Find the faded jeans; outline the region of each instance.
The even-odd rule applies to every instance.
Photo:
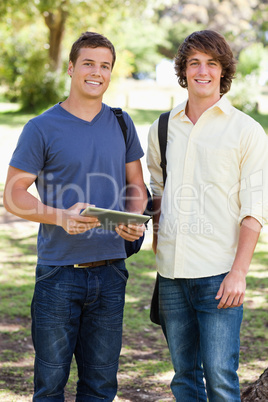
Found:
[[[76,402],[86,402],[113,401],[117,391],[117,377],[118,363],[122,340],[122,326],[126,284],[128,276],[124,260],[119,260],[112,264],[93,268],[75,268],[71,266],[51,266],[37,265],[35,290],[32,303],[32,334],[35,351],[34,386],[34,394],[33,401],[64,401],[64,388],[68,380],[73,353],[76,359],[78,370],[78,377]]]
[[[240,337],[240,329],[243,313],[243,306],[225,309],[217,309],[218,302],[215,297],[225,274],[212,277],[192,279],[169,279],[159,276],[159,289],[160,319],[163,331],[168,343],[175,374],[171,383],[171,388],[177,402],[207,402],[207,396],[210,402],[240,402],[239,382],[237,372],[239,361]],[[205,388],[204,377],[206,384]]]

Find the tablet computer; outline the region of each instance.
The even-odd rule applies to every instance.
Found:
[[[142,224],[148,222],[151,218],[151,216],[138,214],[127,212],[120,211],[101,208],[93,207],[88,207],[80,213],[83,216],[97,216],[100,222],[105,230],[114,230],[120,224],[128,225],[129,224]]]

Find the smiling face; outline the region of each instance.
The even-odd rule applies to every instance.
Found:
[[[81,48],[77,59],[75,65],[70,60],[68,68],[68,73],[72,79],[71,88],[71,93],[78,99],[92,99],[102,101],[103,94],[107,89],[110,83],[113,59],[110,49],[103,47],[98,47],[96,48]]]
[[[222,75],[222,68],[221,64],[210,55],[205,53],[202,53],[197,51],[193,51],[187,60],[186,67],[186,75],[189,97],[190,98],[198,100],[204,99],[208,100],[212,104],[216,103],[220,98],[220,83]]]

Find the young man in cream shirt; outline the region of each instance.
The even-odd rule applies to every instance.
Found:
[[[167,157],[167,181],[163,183],[158,136],[158,120],[153,123],[149,135],[147,162],[151,175],[151,185],[154,196],[154,230],[153,249],[156,254],[156,262],[159,275],[159,310],[161,325],[168,344],[175,372],[170,386],[177,402],[211,401],[240,402],[239,380],[237,375],[240,342],[239,337],[246,286],[246,277],[262,225],[267,222],[268,188],[268,139],[260,125],[248,116],[233,107],[224,95],[229,91],[235,71],[235,62],[231,49],[222,35],[210,30],[205,30],[190,34],[179,47],[175,62],[175,69],[180,86],[188,89],[188,99],[171,111],[168,124]]]

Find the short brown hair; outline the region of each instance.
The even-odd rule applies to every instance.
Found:
[[[201,31],[196,31],[189,35],[179,47],[175,60],[175,71],[180,85],[184,88],[188,87],[186,76],[186,64],[189,57],[193,50],[202,52],[210,55],[221,64],[223,77],[221,79],[220,90],[221,94],[225,94],[230,90],[232,81],[236,70],[236,60],[234,59],[232,51],[229,45],[223,36],[217,32],[212,30],[203,30]]]
[[[89,31],[82,33],[80,37],[73,43],[69,56],[69,61],[71,61],[74,66],[76,62],[81,48],[91,48],[104,47],[110,49],[113,57],[112,65],[112,69],[113,69],[115,62],[116,58],[116,54],[115,49],[113,45],[107,38],[100,34],[94,32],[90,32]]]

